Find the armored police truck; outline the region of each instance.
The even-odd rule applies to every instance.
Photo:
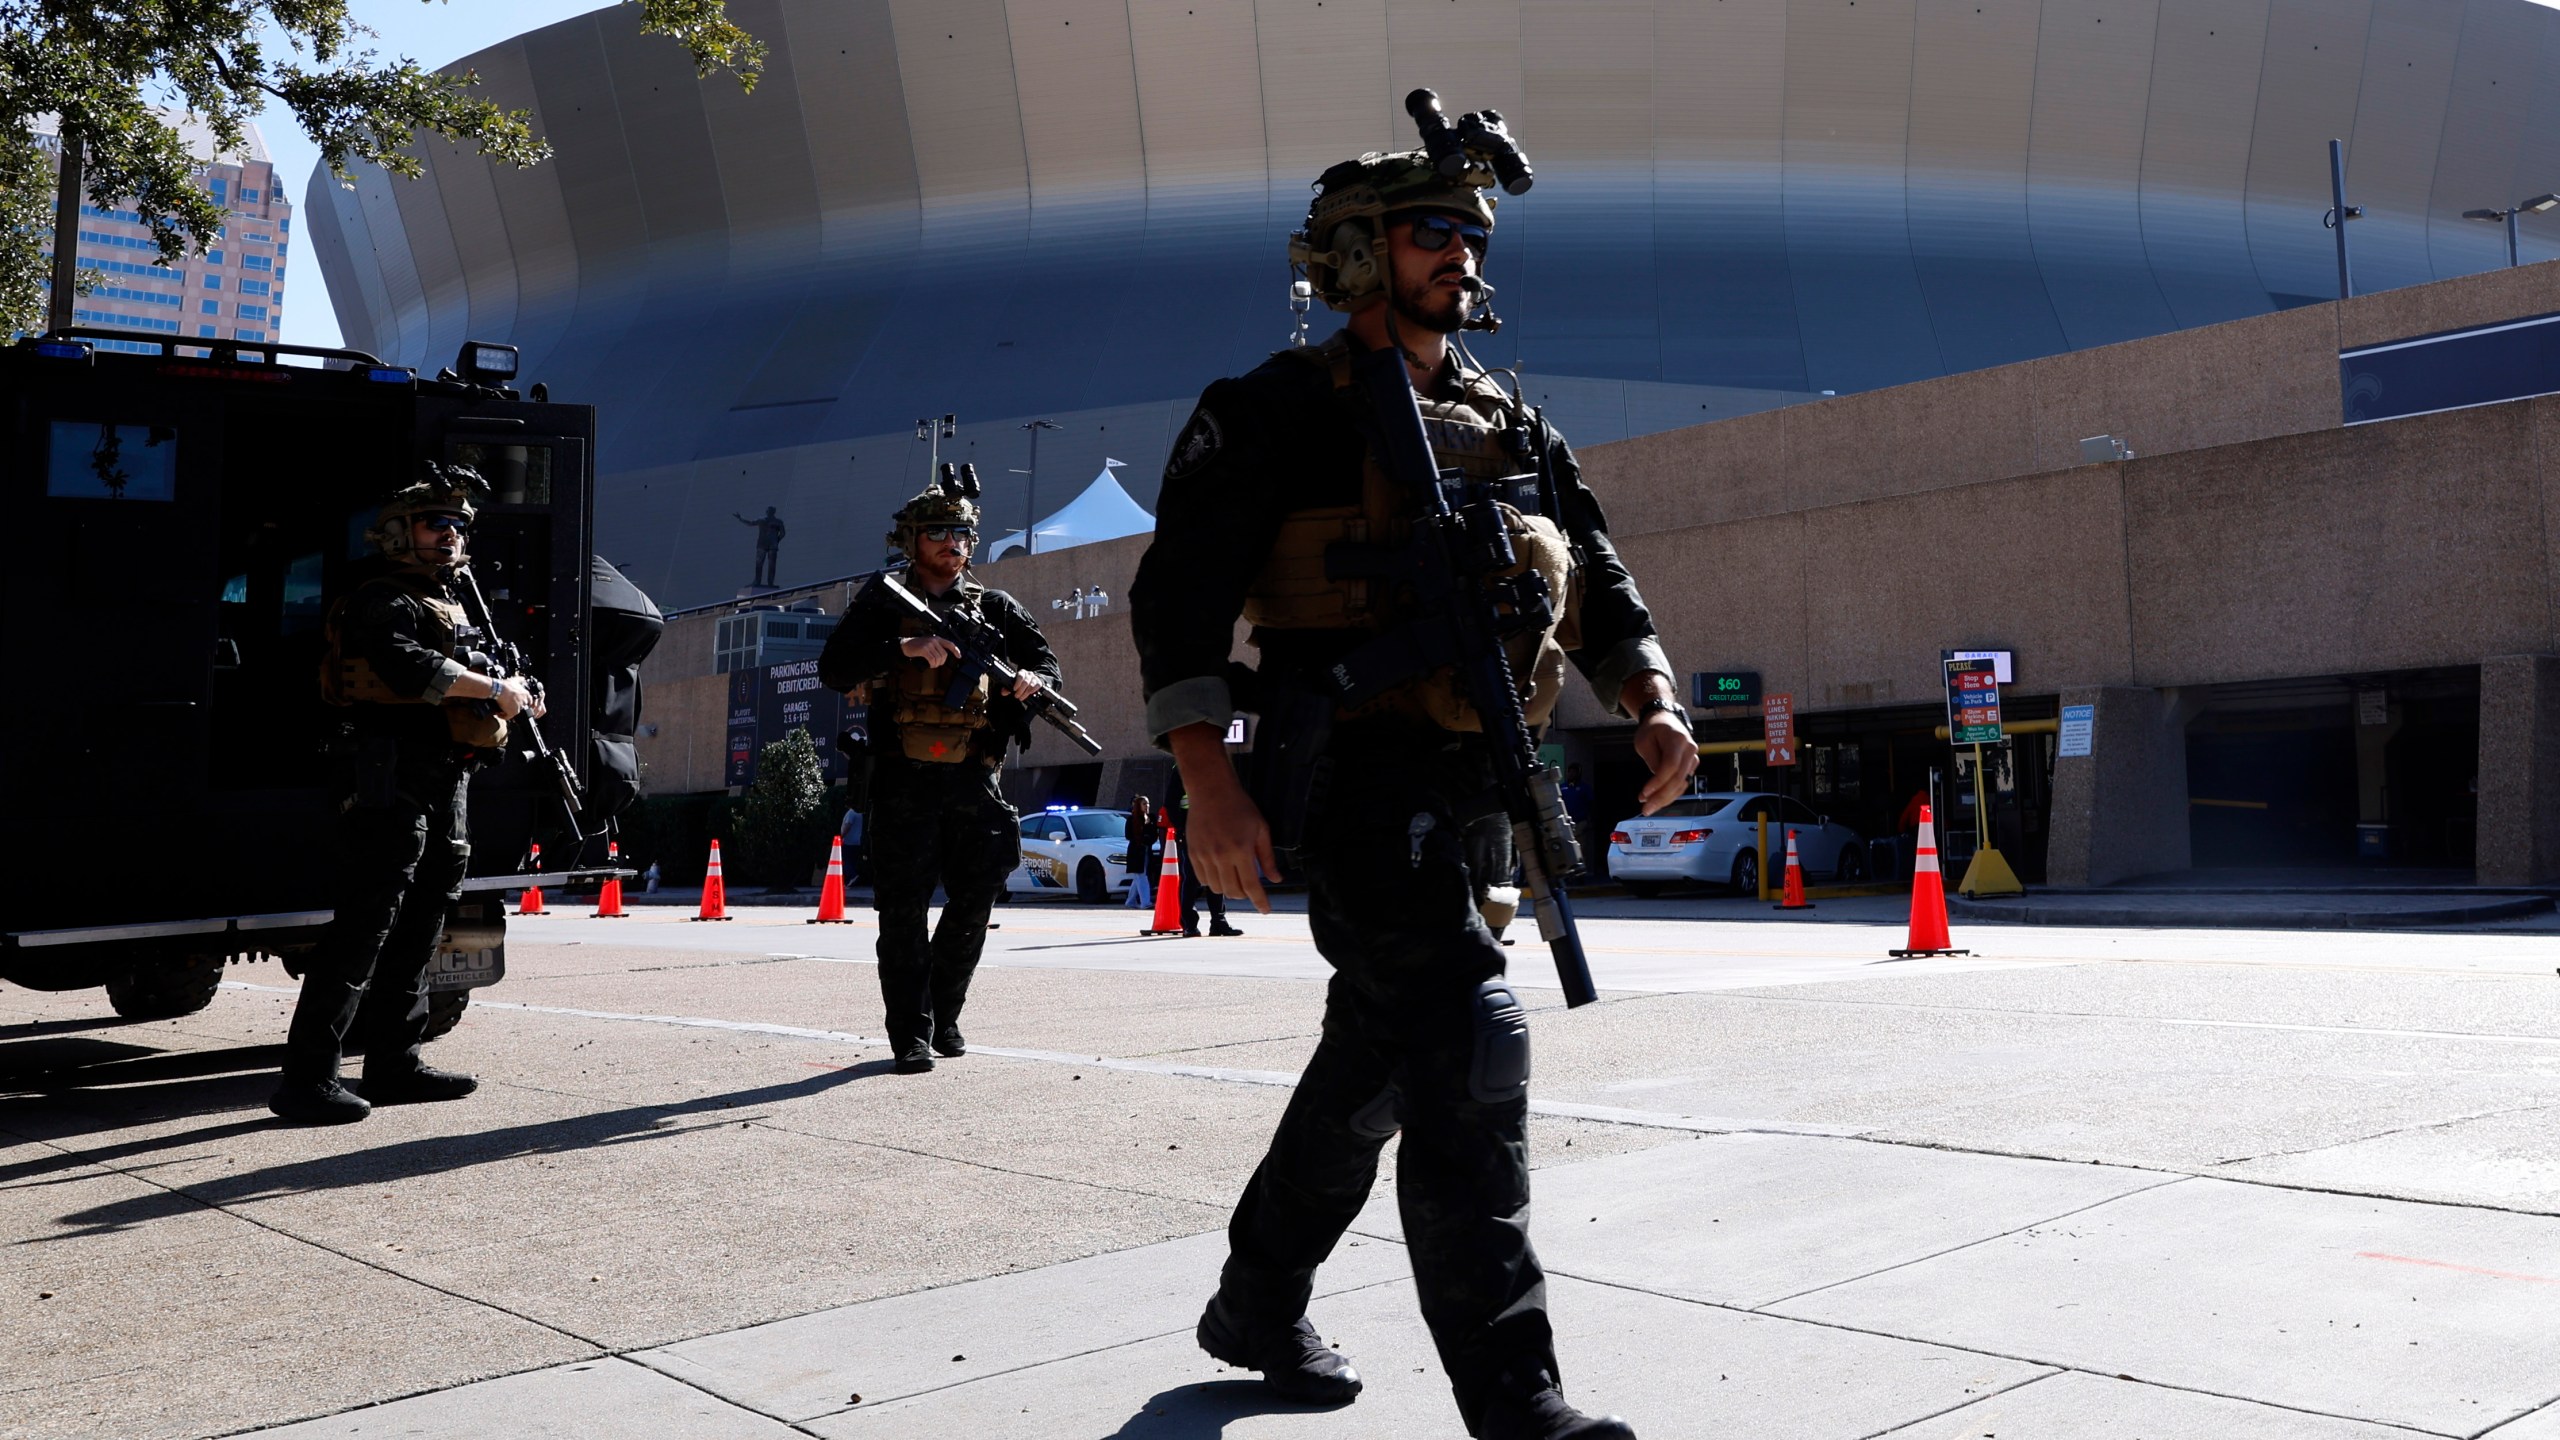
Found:
[[[491,482],[470,546],[493,624],[548,692],[547,739],[591,792],[584,834],[627,799],[637,663],[658,625],[655,609],[611,568],[591,569],[594,410],[516,391],[512,347],[467,344],[452,368],[426,376],[355,351],[71,328],[0,349],[0,482],[11,555],[0,571],[0,626],[12,694],[0,754],[0,810],[11,832],[0,865],[0,979],[44,991],[103,987],[117,1013],[136,1018],[189,1014],[211,1001],[229,960],[274,956],[295,972],[330,918],[332,810],[324,754],[340,722],[316,685],[325,622],[380,501],[414,478],[421,457],[468,464]],[[473,989],[503,975],[503,890],[518,887],[536,841],[555,883],[584,858],[563,813],[556,775],[517,752],[474,776],[471,875],[435,960],[433,1035],[451,1028]],[[600,678],[587,665],[602,626],[619,668]]]

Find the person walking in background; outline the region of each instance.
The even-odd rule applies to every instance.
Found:
[[[1154,870],[1152,858],[1157,820],[1151,798],[1143,794],[1136,796],[1126,821],[1127,839],[1124,868],[1133,876],[1126,903],[1129,908],[1150,908],[1154,900],[1151,880]]]

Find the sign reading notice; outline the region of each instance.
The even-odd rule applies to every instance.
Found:
[[[1763,699],[1764,730],[1766,745],[1765,763],[1770,766],[1789,766],[1797,763],[1791,694],[1772,694]]]
[[[2094,705],[2066,705],[2061,708],[2058,756],[2063,757],[2090,757],[2093,753]]]
[[[1998,744],[2002,738],[1999,691],[1996,668],[1990,659],[1951,659],[1944,662],[1947,686],[1948,726],[1951,742],[1960,745]]]

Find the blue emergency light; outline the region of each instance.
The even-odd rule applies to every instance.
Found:
[[[370,367],[366,373],[366,378],[376,383],[407,384],[414,381],[414,371],[400,367]]]
[[[91,358],[92,350],[88,343],[74,340],[48,340],[37,341],[33,348],[37,354],[48,358],[86,360]]]

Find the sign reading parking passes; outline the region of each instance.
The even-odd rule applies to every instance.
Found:
[[[1791,694],[1771,694],[1763,700],[1764,730],[1766,745],[1765,763],[1770,766],[1789,766],[1797,763]]]
[[[1951,742],[1960,745],[1984,745],[2000,743],[2002,734],[1997,674],[1993,660],[1985,659],[1951,659],[1944,662],[1947,683],[1948,725]]]

